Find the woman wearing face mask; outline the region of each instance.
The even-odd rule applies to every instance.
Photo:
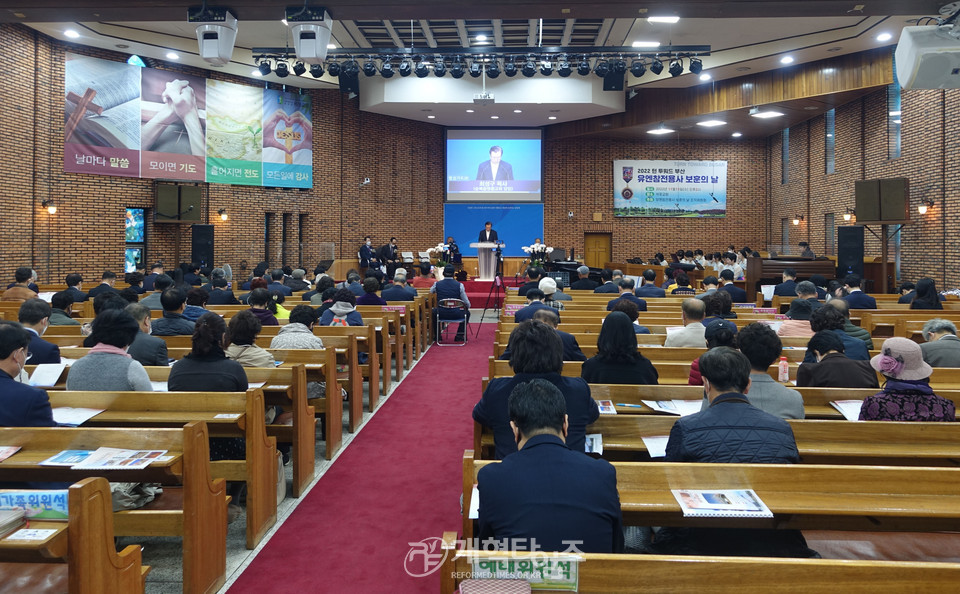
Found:
[[[0,426],[9,427],[50,427],[58,425],[53,420],[52,411],[47,394],[44,390],[21,383],[18,379],[29,356],[28,352],[31,336],[18,322],[0,320]]]
[[[361,275],[367,268],[374,267],[378,267],[379,263],[376,258],[376,254],[372,247],[371,236],[364,236],[364,244],[359,248],[358,255],[361,271]]]

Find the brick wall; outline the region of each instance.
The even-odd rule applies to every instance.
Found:
[[[910,224],[903,229],[901,239],[901,279],[914,281],[923,276],[933,277],[939,288],[951,289],[960,286],[960,271],[954,264],[960,241],[952,231],[960,220],[960,187],[955,181],[960,170],[960,141],[957,137],[960,125],[952,115],[960,108],[960,94],[956,91],[902,90],[901,157],[888,159],[888,112],[885,88],[852,103],[835,108],[836,171],[826,175],[824,164],[825,119],[821,116],[790,129],[790,182],[781,185],[781,138],[779,134],[770,137],[769,156],[772,181],[770,196],[772,212],[785,214],[769,218],[768,225],[771,241],[777,244],[781,239],[780,216],[789,217],[796,213],[805,214],[805,220],[797,227],[791,226],[790,242],[808,240],[816,253],[823,253],[826,245],[824,214],[834,213],[837,226],[844,224],[843,213],[854,206],[854,181],[862,179],[905,177],[910,180]],[[882,241],[867,229],[865,233],[865,252],[867,256],[880,256]],[[937,203],[924,215],[918,214],[917,207],[925,197]],[[890,260],[894,258],[894,243],[892,239],[888,245]]]

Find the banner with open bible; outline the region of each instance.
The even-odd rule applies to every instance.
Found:
[[[68,53],[65,66],[65,103],[64,168],[65,172],[247,185],[305,188],[312,187],[312,114],[309,96],[219,81]]]
[[[727,161],[614,160],[614,216],[624,217],[725,217],[727,190]]]

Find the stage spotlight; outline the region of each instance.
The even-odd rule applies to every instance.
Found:
[[[698,76],[701,72],[703,67],[702,62],[699,58],[691,58],[690,61],[689,68],[690,72]]]
[[[546,60],[541,61],[540,71],[541,75],[546,76],[550,76],[553,71],[553,67],[552,62]]]
[[[429,73],[428,69],[424,60],[420,60],[422,61],[417,62],[414,68],[414,73],[418,78],[422,78],[426,77]]]
[[[319,78],[323,76],[324,70],[323,64],[319,63],[315,63],[310,65],[309,71],[311,76],[315,78]]]
[[[536,63],[532,58],[528,58],[524,64],[521,70],[523,76],[528,77],[533,77],[536,72]]]
[[[376,76],[377,72],[376,66],[372,59],[368,59],[364,64],[362,68],[363,73],[368,77]]]
[[[569,61],[568,61],[565,56],[560,59],[557,66],[557,71],[560,77],[566,77],[570,76],[572,72]]]
[[[302,61],[297,61],[293,67],[293,71],[296,76],[302,76],[306,71],[306,67]]]
[[[341,70],[341,66],[338,62],[334,61],[329,65],[327,66],[327,70],[328,74],[332,77],[339,77]]]
[[[503,73],[508,77],[513,77],[517,74],[518,70],[517,66],[511,57],[507,57],[504,62]]]
[[[446,73],[447,69],[445,63],[442,59],[436,59],[434,63],[434,72],[435,76],[439,77],[443,77]]]
[[[452,65],[450,69],[451,75],[454,79],[458,79],[462,78],[465,72],[465,68],[463,63],[459,57],[457,57]]]
[[[591,69],[590,65],[589,60],[586,55],[585,55],[580,58],[577,69],[577,73],[581,76],[586,76],[590,73]]]
[[[671,61],[668,71],[672,77],[677,77],[683,73],[683,63],[682,58],[678,58]]]
[[[497,78],[500,74],[500,68],[498,63],[496,59],[494,59],[486,66],[486,73],[487,77],[493,79]]]
[[[394,69],[392,63],[388,60],[383,60],[381,65],[381,69],[380,73],[383,78],[391,78],[394,74]]]
[[[625,73],[627,69],[626,62],[621,58],[616,59],[618,60],[613,61],[612,65],[612,69],[615,74],[621,75]]]
[[[258,65],[258,69],[261,75],[265,76],[271,74],[271,66],[269,60],[262,60]]]
[[[398,68],[398,71],[401,77],[406,77],[410,75],[412,71],[412,67],[410,62],[408,59],[404,59],[400,64]]]
[[[664,67],[662,62],[657,58],[655,58],[648,69],[655,75],[660,75],[662,72]]]
[[[609,72],[610,68],[608,62],[603,59],[598,59],[598,60],[594,69],[594,73],[599,77],[602,78],[606,77]]]
[[[630,70],[632,75],[638,78],[644,75],[646,71],[646,67],[644,63],[640,60],[634,60],[631,65]]]
[[[360,69],[358,62],[355,60],[350,60],[342,64],[341,71],[342,76],[351,77],[357,77],[359,73]]]
[[[468,71],[471,77],[476,78],[480,77],[482,71],[480,62],[478,60],[474,60],[470,65]]]
[[[288,64],[284,61],[278,61],[275,70],[275,74],[279,77],[283,78],[289,76],[289,68]]]

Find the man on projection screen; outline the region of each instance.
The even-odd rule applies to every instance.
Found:
[[[514,180],[513,175],[512,166],[507,162],[502,160],[503,149],[499,146],[494,145],[490,148],[489,153],[490,159],[480,164],[477,175],[476,180],[481,181],[489,181]]]

